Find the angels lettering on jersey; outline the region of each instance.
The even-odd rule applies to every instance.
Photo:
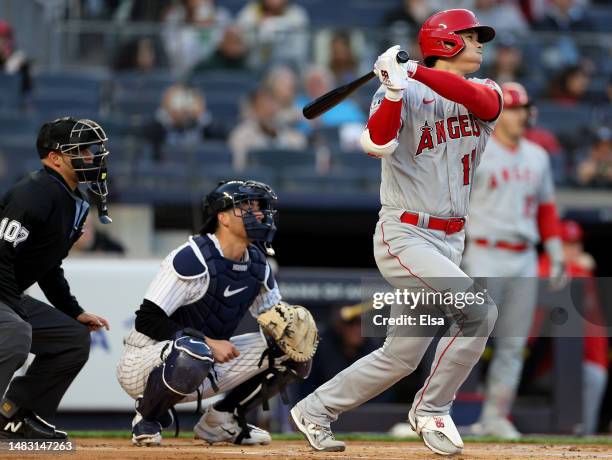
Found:
[[[475,116],[471,113],[461,114],[433,120],[425,119],[424,123],[420,128],[421,134],[415,156],[420,155],[423,151],[432,150],[436,147],[447,142],[447,140],[459,139],[472,136],[475,137],[480,137],[481,133],[481,128]],[[482,80],[472,79],[490,87],[501,94],[501,89],[494,81],[489,79]],[[430,99],[423,97],[422,102],[424,106],[435,102],[435,97]]]
[[[420,129],[421,134],[418,146],[415,155],[419,155],[424,151],[429,150],[433,150],[436,146],[447,142],[447,139],[457,139],[470,136],[480,137],[481,131],[479,126],[473,114],[466,115],[452,116],[441,120],[437,120],[430,125],[428,119]]]
[[[444,98],[425,85],[412,79],[402,93],[401,126],[397,139],[398,146],[393,154],[383,159],[381,166],[381,204],[385,207],[409,210],[416,210],[438,216],[458,217],[467,215],[472,182],[474,173],[480,162],[482,153],[495,126],[496,120],[480,120],[464,105]],[[381,86],[373,97],[370,116],[377,110],[386,93],[385,87]],[[492,87],[501,96],[501,90],[498,85],[490,80],[470,79],[470,81]]]
[[[513,165],[511,166],[505,166],[493,171],[489,171],[490,176],[488,182],[488,186],[491,191],[503,184],[512,183],[521,184],[533,188],[540,182],[540,174],[532,169],[532,165]]]

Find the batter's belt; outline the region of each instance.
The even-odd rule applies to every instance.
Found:
[[[407,211],[400,216],[401,222],[433,230],[443,231],[447,234],[453,234],[461,231],[465,226],[466,219],[463,217],[443,218],[435,217],[425,213],[419,213]]]
[[[481,246],[498,248],[516,252],[522,252],[530,248],[532,246],[525,242],[521,242],[497,241],[491,241],[482,237],[477,239],[473,240],[474,243]]]

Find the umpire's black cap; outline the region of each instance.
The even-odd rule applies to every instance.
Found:
[[[36,145],[40,158],[45,158],[50,151],[59,151],[61,145],[69,144],[71,139],[71,133],[78,120],[71,117],[63,117],[47,123],[43,124],[40,129],[37,138]]]

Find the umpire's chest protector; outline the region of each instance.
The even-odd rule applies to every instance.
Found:
[[[211,239],[205,236],[198,236],[193,239],[204,258],[209,276],[208,288],[204,296],[199,300],[191,304],[180,307],[170,317],[184,327],[192,327],[203,332],[208,337],[227,340],[231,337],[246,311],[252,304],[266,281],[266,272],[267,262],[262,252],[252,245],[248,247],[249,258],[248,262],[238,262],[227,259],[222,256]]]

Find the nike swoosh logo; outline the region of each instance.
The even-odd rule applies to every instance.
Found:
[[[233,436],[237,433],[235,431],[231,431],[226,429],[225,428],[221,427],[223,431],[224,431],[230,435]]]
[[[247,286],[233,290],[230,290],[230,286],[227,286],[224,292],[224,297],[229,297],[234,295],[238,293],[243,291],[243,290],[247,289]]]
[[[429,104],[433,102],[434,102],[435,99],[428,100],[424,98],[423,101],[424,104]]]

